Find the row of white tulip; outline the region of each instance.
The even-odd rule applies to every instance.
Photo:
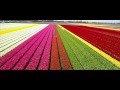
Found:
[[[20,32],[19,31],[13,32],[15,34],[10,33],[5,35],[13,36],[11,38],[7,37],[5,38],[7,39],[6,42],[2,43],[2,45],[0,45],[0,46],[4,46],[2,47],[0,47],[0,57],[4,56],[6,54],[13,49],[28,39],[32,36],[34,35],[41,30],[47,26],[48,26],[48,24],[45,24],[38,26],[23,30]],[[24,31],[24,35],[23,33]],[[17,34],[17,38],[16,36]],[[2,35],[1,36],[2,38]]]

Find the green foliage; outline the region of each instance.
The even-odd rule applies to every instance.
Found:
[[[103,57],[88,46],[69,33],[65,30],[63,30],[59,27],[57,25],[58,32],[59,32],[63,43],[67,53],[69,57],[74,69],[79,70],[79,69],[82,70],[82,69],[89,70],[116,70],[120,69],[115,66],[110,62]]]

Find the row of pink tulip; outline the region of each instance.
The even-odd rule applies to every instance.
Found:
[[[47,30],[45,30],[49,27],[44,28],[42,31],[41,31],[36,34],[32,37],[17,47],[10,52],[0,59],[0,69],[3,70],[8,70],[14,67],[19,61],[24,61],[22,60],[26,61],[28,60],[24,60],[26,56],[25,55],[28,50],[29,50],[33,50],[33,49],[34,48],[35,49],[34,46],[34,44],[35,44],[37,40],[41,40],[39,39],[40,37],[42,41],[43,37],[44,36],[45,36],[47,32]],[[27,53],[27,55],[30,55],[30,53]],[[32,47],[34,47],[32,48],[32,49],[30,48]],[[38,45],[38,42],[37,43]]]

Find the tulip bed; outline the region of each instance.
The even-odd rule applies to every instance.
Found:
[[[52,56],[51,57],[50,70],[72,70],[71,62],[70,61],[67,54],[63,44],[61,40],[61,38],[56,27],[55,28],[53,36],[53,40],[52,43],[53,41],[52,46],[52,50],[51,54]]]
[[[51,57],[50,66],[50,70],[61,70],[60,60],[58,48],[57,41],[56,33],[54,29],[53,34],[52,42],[51,53]]]
[[[84,39],[95,46],[111,56],[119,61],[120,61],[120,31],[118,31],[103,29],[98,28],[83,26],[76,26],[62,25],[64,27],[75,34]]]
[[[72,65],[74,69],[87,70],[109,70],[116,69],[114,70],[119,69],[115,66],[110,62],[104,58],[96,52],[86,45],[80,41],[72,35],[67,32],[68,31],[61,29],[63,28],[58,27],[58,30],[60,34],[64,45],[70,59],[72,63]]]
[[[12,23],[11,25],[7,24],[9,25],[3,25],[2,29],[6,29],[2,31],[6,32],[7,33],[2,33],[0,37],[0,70],[120,70],[120,67],[115,64],[111,62],[96,51],[88,45],[78,38],[84,39],[87,42],[103,51],[107,54],[116,59],[117,63],[120,63],[120,36],[120,32],[118,31],[104,29],[94,27],[73,25],[65,25],[45,24],[39,24],[41,25],[31,24],[28,28],[29,24],[19,24],[14,24],[16,25],[15,27]],[[18,27],[23,27],[21,28]]]
[[[17,47],[15,48],[0,59],[0,69],[2,70],[17,69],[21,69],[25,68],[25,63],[27,63],[28,59],[31,57],[30,54],[34,54],[32,53],[34,52],[33,49],[35,50],[37,47],[35,46],[34,48],[34,44],[36,45],[38,44],[40,40],[45,40],[43,41],[44,43],[46,39],[44,37],[49,34],[48,31],[47,31],[49,27],[44,28],[42,31],[41,31],[36,34],[23,43]],[[27,52],[27,55],[30,55],[28,56],[26,56],[26,55]],[[43,42],[42,45],[43,47]],[[47,32],[48,34],[46,34]],[[44,50],[44,47],[43,48]]]
[[[43,28],[47,26],[48,25],[41,25],[39,26],[33,27],[22,30],[9,33],[1,35],[0,36],[0,57],[4,56],[6,54],[10,51],[14,49],[14,48],[18,46],[31,37],[35,34],[42,30]]]
[[[56,29],[56,34],[57,38],[58,48],[60,57],[61,65],[62,69],[64,70],[68,69],[66,70],[71,70],[72,68],[70,61],[66,52],[64,46],[62,42],[59,34],[57,30]]]

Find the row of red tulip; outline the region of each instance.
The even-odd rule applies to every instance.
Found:
[[[120,36],[119,38],[120,32],[116,31],[108,30],[101,29],[89,27],[83,26],[85,27],[81,26],[77,26],[79,27],[74,26],[62,25],[64,27],[75,34],[89,42],[103,51],[119,61],[120,61]]]

